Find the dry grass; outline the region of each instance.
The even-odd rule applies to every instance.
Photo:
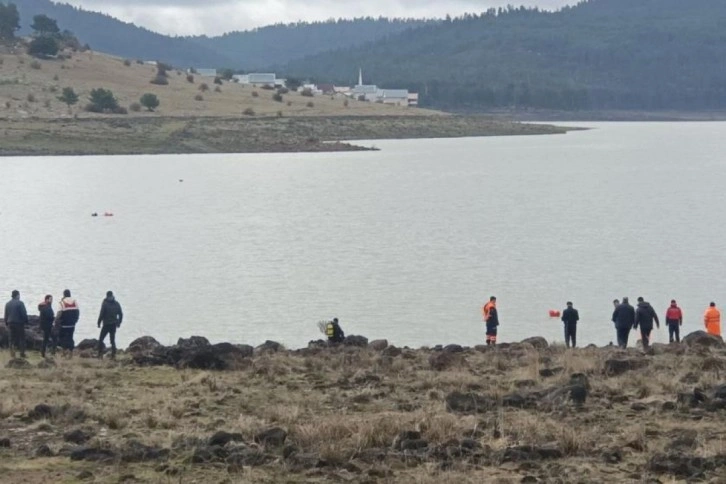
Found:
[[[41,60],[33,59],[24,53],[14,54],[0,48],[0,102],[23,100],[29,92],[37,92],[60,84],[64,87],[73,87],[82,99],[74,113],[81,117],[95,116],[81,111],[91,90],[100,87],[112,90],[122,106],[128,106],[146,92],[156,94],[162,102],[158,113],[168,116],[238,116],[244,107],[251,107],[258,116],[273,116],[281,109],[285,117],[298,116],[379,116],[434,115],[439,113],[423,109],[393,108],[376,104],[352,100],[345,107],[341,99],[331,99],[327,96],[316,97],[314,107],[301,103],[284,105],[275,101],[269,96],[255,96],[255,91],[237,84],[227,82],[203,103],[193,100],[199,89],[206,90],[214,80],[191,75],[191,80],[181,75],[168,75],[168,85],[156,85],[149,83],[150,79],[158,79],[156,66],[135,63],[97,52],[71,53],[71,58],[62,60]],[[68,111],[61,101],[53,99],[49,106],[20,106],[0,112],[0,116],[8,118],[20,118],[29,116],[46,118],[67,117]],[[153,113],[133,112],[128,116],[154,116]]]
[[[173,482],[156,463],[123,466],[70,462],[67,458],[27,459],[42,442],[58,452],[64,445],[62,434],[80,427],[93,433],[92,444],[115,449],[131,438],[168,448],[181,437],[205,439],[218,430],[241,433],[249,443],[258,432],[276,426],[288,431],[288,443],[304,452],[326,460],[331,468],[292,474],[280,461],[230,474],[226,466],[193,466],[186,460],[191,450],[174,455],[170,464],[186,482],[280,482],[306,482],[351,480],[388,479],[393,482],[487,482],[494,478],[514,483],[532,472],[545,480],[563,478],[567,481],[626,482],[634,471],[649,477],[647,462],[654,453],[666,452],[675,438],[691,431],[696,438],[687,453],[704,458],[726,452],[723,414],[701,412],[699,420],[689,420],[690,410],[662,412],[661,402],[674,401],[678,392],[692,391],[694,384],[682,379],[695,369],[700,369],[697,384],[705,388],[720,381],[720,370],[702,370],[702,356],[658,355],[645,370],[607,379],[601,372],[603,360],[616,354],[608,350],[567,350],[555,347],[542,352],[525,348],[520,351],[467,351],[461,363],[446,371],[433,372],[428,365],[429,350],[421,350],[389,360],[370,350],[332,351],[306,356],[285,353],[257,355],[238,371],[220,372],[135,367],[96,360],[59,360],[57,369],[0,370],[0,437],[7,435],[12,439],[12,449],[0,449],[4,474],[19,482],[42,482],[48,478],[72,480],[82,470],[91,470],[98,482],[117,481],[122,474],[133,473],[140,482]],[[571,373],[589,374],[591,389],[587,403],[581,409],[565,402],[541,408],[498,408],[474,416],[448,412],[443,398],[453,391],[474,392],[497,399],[512,392],[536,391],[568,382]],[[420,459],[408,454],[400,457],[391,449],[402,431],[419,431],[431,450],[469,436],[493,453],[491,465],[466,459],[454,460],[444,466],[435,459]],[[498,463],[498,451],[522,445],[558,447],[565,456],[554,464],[533,462],[523,466]],[[27,422],[23,417],[39,403],[47,403],[65,409],[46,421]],[[603,451],[620,449],[624,461],[616,466],[603,462]],[[379,448],[395,456],[374,463],[365,456]],[[550,378],[541,377],[539,369],[563,367],[565,372]],[[522,390],[516,382],[530,379],[533,386]],[[632,411],[633,403],[645,403],[646,411]],[[352,465],[364,471],[362,477],[345,469]],[[7,353],[0,353],[0,367],[5,367]],[[662,482],[669,482],[669,476],[659,476]]]

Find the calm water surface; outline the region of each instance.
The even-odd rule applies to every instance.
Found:
[[[21,158],[0,158],[0,293],[4,299],[17,287],[32,312],[45,293],[59,294],[69,286],[83,307],[78,336],[97,337],[96,318],[105,290],[114,289],[127,314],[119,338],[122,345],[145,333],[172,344],[178,337],[201,334],[214,341],[258,343],[271,338],[296,348],[320,336],[316,321],[338,316],[346,332],[414,346],[444,343],[476,344],[485,341],[479,307],[491,293],[499,297],[502,342],[537,335],[562,341],[560,321],[548,319],[548,309],[561,309],[570,298],[581,311],[580,342],[605,344],[615,338],[609,319],[613,297],[645,295],[662,315],[672,296],[684,307],[686,332],[701,328],[701,314],[711,299],[726,305],[726,217],[726,123],[593,123],[593,130],[553,136],[369,142],[382,151],[357,153]],[[113,218],[91,218],[91,212],[113,211]]]

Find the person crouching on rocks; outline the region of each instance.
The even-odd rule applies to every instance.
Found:
[[[53,333],[53,325],[55,317],[55,314],[52,307],[53,299],[52,295],[46,295],[43,302],[38,305],[39,315],[39,325],[43,334],[43,340],[41,348],[41,355],[44,359],[49,347],[52,354],[55,354],[55,337]]]
[[[103,354],[103,344],[107,334],[109,334],[111,346],[111,359],[115,358],[116,352],[116,347],[115,336],[117,328],[119,328],[123,320],[123,314],[121,306],[114,296],[113,291],[108,291],[102,304],[97,324],[101,331],[99,338],[98,353],[98,357],[101,358]]]
[[[58,329],[58,343],[66,356],[72,357],[75,346],[74,339],[75,328],[79,318],[80,313],[78,303],[71,295],[70,290],[66,289],[63,293],[63,297],[60,302],[59,306],[59,310],[56,315],[56,319],[55,323]]]
[[[326,328],[326,335],[330,344],[335,344],[344,342],[345,337],[344,333],[342,329],[339,324],[338,318],[333,318],[333,320],[327,323]]]

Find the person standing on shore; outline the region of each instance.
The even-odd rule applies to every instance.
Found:
[[[682,310],[677,305],[676,300],[671,300],[671,304],[666,313],[665,318],[669,333],[669,343],[680,342],[680,326],[682,326],[683,317]]]
[[[53,299],[52,295],[46,295],[43,302],[38,305],[39,315],[39,325],[43,334],[43,340],[41,350],[41,355],[44,359],[50,342],[51,353],[55,354],[55,338],[53,335],[53,326],[55,315],[52,305]]]
[[[612,319],[615,325],[617,334],[617,342],[619,347],[626,348],[628,343],[629,334],[635,323],[635,309],[629,303],[629,299],[624,297],[621,304],[618,305],[614,311]]]
[[[491,295],[489,302],[485,304],[482,310],[484,319],[486,326],[486,342],[487,346],[495,346],[497,341],[497,329],[499,324],[498,313],[496,305],[496,297]]]
[[[25,305],[20,299],[20,292],[14,289],[11,294],[11,300],[5,305],[4,312],[4,321],[9,330],[10,335],[9,345],[11,357],[15,358],[17,349],[20,349],[20,358],[26,358],[25,349],[25,328],[28,323],[28,317]]]
[[[109,335],[111,346],[111,358],[115,360],[116,350],[116,343],[115,339],[116,331],[120,326],[123,320],[123,313],[120,303],[116,300],[112,291],[108,291],[102,304],[97,324],[101,331],[99,338],[98,353],[100,359],[103,355],[103,344],[107,334]]]
[[[641,339],[644,348],[648,348],[650,344],[650,337],[653,327],[654,321],[657,328],[660,327],[659,319],[656,312],[650,303],[646,302],[643,297],[639,297],[634,327],[636,330],[640,325]]]
[[[564,325],[565,339],[567,348],[576,347],[576,336],[577,324],[579,320],[579,313],[573,306],[573,302],[566,302],[567,307],[563,312],[561,320],[563,321]]]
[[[721,315],[714,302],[711,302],[709,306],[704,315],[704,322],[707,333],[712,335],[721,337]]]
[[[56,315],[56,324],[59,329],[58,338],[58,342],[64,352],[71,358],[75,347],[74,338],[75,327],[79,319],[80,313],[78,303],[71,295],[71,291],[67,289],[63,293],[63,297],[60,302],[58,313]]]
[[[326,324],[326,335],[330,344],[336,344],[341,343],[345,340],[345,335],[342,329],[339,324],[339,319],[336,317]]]

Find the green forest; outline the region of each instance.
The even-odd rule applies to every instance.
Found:
[[[554,12],[512,7],[454,19],[412,30],[361,46],[313,56],[288,64],[284,69],[287,74],[346,84],[354,83],[359,67],[363,69],[367,82],[384,87],[401,87],[420,92],[422,105],[455,110],[481,110],[501,108],[572,110],[713,110],[726,108],[726,0],[591,0]]]

